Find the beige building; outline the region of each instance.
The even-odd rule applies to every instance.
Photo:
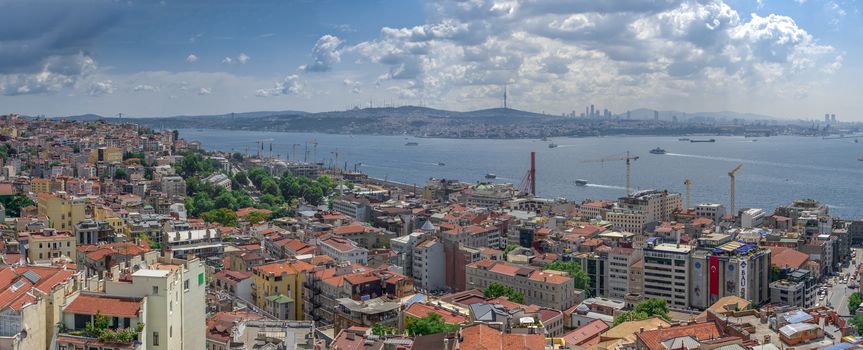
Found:
[[[28,241],[27,257],[30,262],[43,261],[48,261],[54,258],[66,257],[73,261],[77,261],[77,246],[75,236],[68,232],[57,232],[52,229],[47,229],[40,232],[35,232],[31,233]]]
[[[80,273],[63,267],[22,266],[18,267],[8,267],[0,270],[0,307],[0,349],[7,350],[47,349],[54,334],[55,326],[61,319],[61,307],[66,301],[68,297],[76,292],[80,285]],[[26,329],[26,334],[21,333]]]
[[[533,267],[515,265],[500,261],[484,260],[466,265],[467,288],[475,288],[484,289],[493,283],[504,285],[524,294],[524,304],[533,304],[559,310],[565,310],[577,303],[573,279],[562,272],[549,270],[544,271]]]
[[[86,199],[82,197],[75,197],[69,196],[64,192],[59,192],[55,194],[43,193],[38,195],[38,215],[43,215],[48,217],[52,228],[58,231],[71,231],[76,224],[86,218],[85,210],[86,206]]]

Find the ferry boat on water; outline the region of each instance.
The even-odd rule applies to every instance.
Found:
[[[650,149],[650,153],[655,154],[666,154],[666,150],[663,149],[659,147],[658,147],[651,150]]]
[[[404,146],[417,146],[419,145],[418,142],[408,142],[404,144],[406,145]]]
[[[496,179],[496,174],[492,173],[487,173],[485,176],[486,179]]]
[[[583,179],[578,179],[574,181],[577,186],[586,186],[588,183],[588,181]]]

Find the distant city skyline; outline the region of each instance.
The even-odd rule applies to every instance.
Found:
[[[597,114],[621,113],[638,108],[692,112],[730,111],[762,114],[783,118],[823,120],[826,113],[841,121],[863,121],[859,82],[863,76],[862,18],[859,0],[717,0],[591,1],[587,0],[437,1],[238,1],[213,3],[201,1],[0,1],[0,17],[6,28],[0,39],[0,113],[44,114],[50,116],[84,114],[143,116],[193,115],[268,110],[330,111],[373,104],[418,105],[460,111],[501,107],[505,88],[508,107],[557,115],[586,113],[585,107],[595,105]]]

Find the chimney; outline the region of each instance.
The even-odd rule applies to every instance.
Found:
[[[639,333],[643,333],[644,331],[644,327],[640,327],[639,332]]]

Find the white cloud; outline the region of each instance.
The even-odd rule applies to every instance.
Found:
[[[202,87],[201,87],[198,92],[198,95],[210,95],[212,92],[210,88]]]
[[[198,56],[197,56],[194,54],[190,54],[186,57],[185,61],[188,63],[194,63],[198,61]]]
[[[145,84],[140,84],[135,86],[134,85],[133,91],[136,92],[156,92],[160,89],[156,86]]]
[[[222,63],[225,64],[241,64],[241,65],[245,64],[250,61],[251,57],[244,53],[240,53],[237,57],[229,57],[227,56],[223,58]]]
[[[345,87],[349,88],[349,89],[352,94],[359,94],[362,92],[361,87],[362,84],[360,82],[349,79],[344,79],[342,82]]]
[[[236,61],[240,64],[246,64],[250,59],[250,57],[244,53],[240,53],[237,58]]]
[[[343,42],[338,37],[331,35],[324,35],[317,41],[312,51],[312,62],[299,68],[307,72],[323,72],[332,70],[333,65],[339,63],[341,58],[341,46]]]
[[[91,83],[88,90],[88,94],[91,96],[99,96],[108,94],[112,94],[115,90],[112,80],[105,80],[103,81],[99,81]]]
[[[283,81],[276,83],[273,88],[265,89],[258,89],[255,94],[256,96],[263,97],[269,97],[283,95],[299,95],[303,90],[303,85],[300,81],[298,75],[288,75]]]
[[[79,81],[91,75],[98,69],[94,59],[82,53],[74,55],[60,56],[53,56],[45,59],[41,70],[33,73],[27,72],[8,74],[0,74],[0,91],[4,95],[18,95],[44,93],[55,93],[67,88],[72,87]]]

